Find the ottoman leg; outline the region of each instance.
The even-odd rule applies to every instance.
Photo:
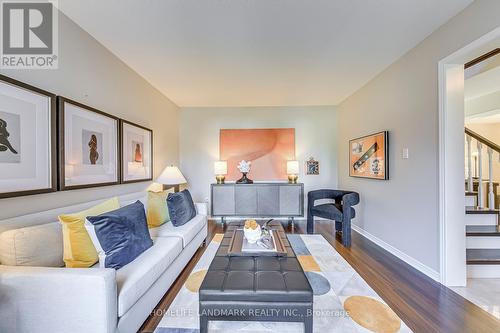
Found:
[[[200,333],[208,333],[208,320],[206,316],[200,315]]]

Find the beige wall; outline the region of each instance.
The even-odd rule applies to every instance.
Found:
[[[89,35],[65,16],[60,13],[59,18],[59,70],[1,70],[3,74],[62,96],[67,97],[117,116],[153,129],[154,133],[154,172],[157,176],[168,163],[178,163],[178,134],[179,114],[178,107],[127,66]],[[71,204],[146,189],[150,182],[127,185],[123,185],[85,190],[78,190],[0,200],[0,219]]]
[[[432,270],[439,271],[438,173],[438,62],[445,57],[500,25],[500,0],[480,0],[475,2],[431,35],[341,104],[338,109],[339,125],[339,187],[359,191],[362,196],[355,225],[404,253]],[[380,181],[352,178],[348,176],[348,140],[363,135],[381,130],[390,130],[390,181]],[[401,158],[401,150],[408,146],[410,158],[406,160]]]
[[[225,108],[181,108],[180,152],[181,169],[187,179],[195,201],[204,201],[209,198],[210,184],[215,181],[213,170],[213,162],[219,159],[219,130],[223,128],[296,128],[296,158],[300,163],[300,169],[299,182],[305,183],[305,192],[317,188],[336,188],[337,182],[337,147],[336,143],[337,119],[335,108],[328,106],[323,107],[291,107]],[[320,176],[304,175],[304,163],[311,155],[320,162]]]

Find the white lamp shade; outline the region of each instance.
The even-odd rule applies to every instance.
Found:
[[[165,185],[176,185],[183,184],[187,183],[187,181],[178,168],[178,167],[171,165],[172,166],[167,166],[157,179],[156,182]]]
[[[295,175],[299,174],[299,162],[294,160],[290,161],[287,161],[287,174],[291,174]]]
[[[214,174],[217,175],[226,175],[227,173],[227,161],[217,161],[215,162],[214,163]]]

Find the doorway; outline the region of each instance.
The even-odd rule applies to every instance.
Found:
[[[491,32],[440,61],[438,65],[439,97],[439,210],[440,232],[440,275],[441,283],[447,286],[466,286],[467,282],[466,247],[466,226],[464,187],[464,172],[465,150],[464,130],[465,118],[465,93],[464,88],[465,84],[464,65],[478,59],[489,52],[500,47],[500,27]]]

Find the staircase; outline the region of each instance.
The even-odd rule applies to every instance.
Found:
[[[467,152],[466,157],[465,205],[466,219],[466,248],[467,272],[468,278],[500,278],[500,231],[499,220],[500,214],[497,190],[499,183],[493,181],[493,163],[500,165],[500,160],[493,161],[493,156],[500,157],[500,146],[465,127],[465,135]],[[487,178],[483,177],[484,164],[483,159],[486,151],[486,159]]]

